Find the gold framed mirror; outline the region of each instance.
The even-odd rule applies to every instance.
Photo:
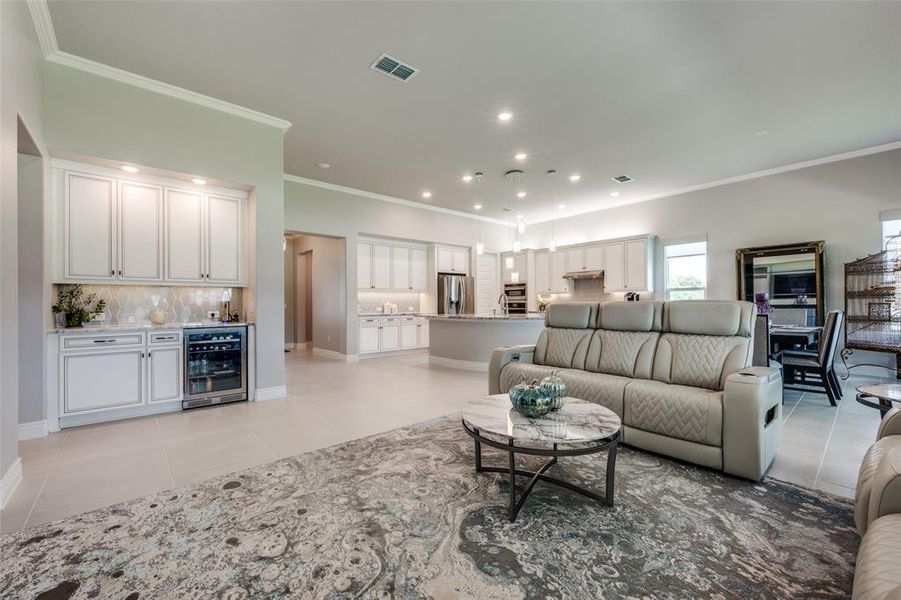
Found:
[[[809,242],[736,249],[737,279],[737,299],[753,302],[758,294],[767,294],[773,311],[770,317],[773,323],[804,326],[823,326],[825,311],[824,270],[824,241]]]

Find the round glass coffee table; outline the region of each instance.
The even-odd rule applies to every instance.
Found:
[[[893,407],[893,402],[901,405],[901,384],[876,384],[874,385],[862,385],[857,388],[857,401],[862,404],[880,410],[882,417]]]
[[[506,394],[498,394],[471,401],[464,408],[462,419],[463,428],[475,441],[475,472],[508,473],[510,489],[508,519],[513,522],[537,481],[555,484],[613,507],[614,497],[614,474],[617,447],[621,440],[621,420],[615,413],[604,407],[575,398],[566,398],[561,409],[536,419],[527,418],[512,408],[509,398]],[[601,453],[608,452],[605,471],[606,483],[605,495],[600,495],[572,483],[547,475],[546,471],[557,462],[557,458]],[[508,453],[508,467],[482,465],[482,444]],[[516,468],[516,454],[552,457],[539,470],[533,471]],[[516,476],[531,478],[517,499]]]

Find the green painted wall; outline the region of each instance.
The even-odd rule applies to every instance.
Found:
[[[48,64],[46,70],[45,120],[47,144],[51,149],[134,163],[254,186],[256,199],[251,202],[249,220],[256,231],[256,239],[250,242],[251,290],[245,305],[257,323],[257,389],[284,385],[283,328],[283,268],[282,239],[284,227],[283,198],[283,134],[280,129],[61,65]]]

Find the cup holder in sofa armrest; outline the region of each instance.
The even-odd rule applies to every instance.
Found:
[[[765,379],[769,382],[772,382],[781,378],[781,373],[780,369],[772,367],[748,367],[736,373],[736,375],[749,378],[755,377]]]
[[[778,405],[772,407],[768,410],[766,412],[764,416],[764,428],[769,427],[777,416],[777,411]]]

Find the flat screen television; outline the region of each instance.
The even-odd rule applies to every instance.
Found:
[[[802,272],[798,273],[782,273],[773,275],[773,297],[794,297],[803,294],[812,297],[816,297],[816,276],[815,272]]]

